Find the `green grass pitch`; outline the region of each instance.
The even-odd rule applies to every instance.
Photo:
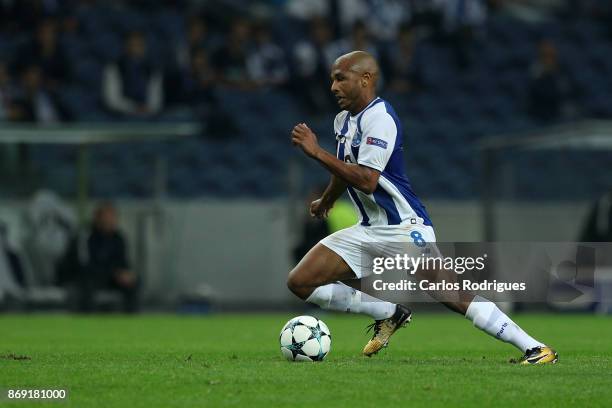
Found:
[[[489,406],[503,407],[530,406],[610,406],[612,399],[612,319],[604,317],[573,315],[517,315],[514,319],[530,333],[556,347],[561,356],[557,365],[525,367],[509,364],[508,359],[520,356],[512,346],[498,342],[472,327],[470,322],[453,314],[416,314],[411,325],[394,336],[389,348],[373,358],[361,357],[360,352],[367,339],[363,328],[371,321],[365,317],[316,313],[312,313],[325,321],[332,331],[332,350],[325,362],[317,363],[291,363],[284,360],[278,349],[278,332],[291,315],[219,315],[200,317],[183,317],[161,315],[128,317],[112,316],[77,317],[50,315],[10,315],[0,317],[0,388],[68,388],[69,400],[63,403],[15,402],[0,399],[0,407],[68,406],[73,407],[253,407],[300,406],[306,407]],[[30,359],[17,360],[16,356],[26,356]]]

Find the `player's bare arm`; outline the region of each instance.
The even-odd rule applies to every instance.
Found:
[[[337,200],[344,192],[347,186],[345,182],[332,174],[328,185],[321,197],[310,204],[310,216],[317,218],[322,219],[327,217],[329,212],[333,207],[334,204]]]
[[[300,123],[293,128],[291,135],[293,144],[301,148],[306,155],[316,160],[326,168],[334,175],[339,178],[347,184],[360,190],[367,194],[371,194],[376,188],[380,172],[371,168],[357,164],[343,162],[321,147],[318,143],[317,137],[305,123]]]

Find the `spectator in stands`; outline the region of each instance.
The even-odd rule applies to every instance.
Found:
[[[126,241],[118,226],[119,221],[117,209],[110,203],[103,203],[95,209],[92,229],[85,235],[81,235],[72,243],[58,269],[58,280],[60,284],[76,284],[78,289],[79,309],[85,312],[89,312],[95,309],[94,297],[96,292],[103,290],[115,290],[120,292],[123,298],[123,308],[125,312],[135,312],[138,307],[138,292],[139,284],[138,277],[130,268],[127,255]]]
[[[398,93],[412,92],[417,91],[423,87],[423,74],[420,62],[415,54],[416,44],[415,36],[413,28],[408,24],[404,24],[400,29],[396,40],[386,53],[382,67],[388,82],[387,86],[390,91]]]
[[[415,30],[416,33],[425,37],[432,37],[439,40],[443,35],[443,29],[444,15],[442,9],[442,3],[438,0],[410,0],[409,22]]]
[[[334,37],[339,37],[352,31],[355,23],[364,20],[370,33],[379,40],[386,41],[392,40],[396,35],[400,24],[409,20],[412,0],[333,0],[329,1],[321,0],[289,0],[286,5],[287,13],[293,17],[306,21],[316,17],[323,17],[329,21]]]
[[[366,24],[362,21],[358,21],[353,24],[350,36],[337,40],[330,45],[330,60],[328,71],[335,59],[340,56],[354,50],[361,50],[366,51],[376,58],[378,58],[378,49],[377,44],[373,40]]]
[[[47,19],[40,23],[36,30],[35,38],[30,42],[19,52],[17,65],[19,69],[28,66],[35,65],[40,67],[44,75],[45,88],[51,92],[56,92],[61,84],[70,78],[70,67],[68,63],[67,58],[60,45],[57,22],[52,19]]]
[[[4,63],[0,62],[0,121],[15,121],[20,119],[21,113],[17,106],[14,103],[15,91],[16,91],[9,71]]]
[[[562,114],[566,114],[571,108],[569,104],[572,91],[571,81],[559,63],[557,49],[551,41],[547,40],[542,40],[538,46],[538,55],[536,60],[531,67],[531,77],[529,87],[529,97],[528,106],[529,112],[534,118],[546,121],[558,119]]]
[[[37,26],[46,18],[58,15],[62,10],[62,6],[64,2],[56,1],[34,0],[4,0],[0,2],[0,30],[14,32],[26,32]]]
[[[31,65],[24,68],[19,85],[16,89],[13,101],[14,115],[14,120],[39,123],[48,124],[70,119],[69,113],[62,105],[54,93],[48,91],[44,84],[44,79],[41,68],[36,65]]]
[[[202,49],[210,52],[212,46],[210,36],[209,38],[207,24],[203,18],[199,16],[193,16],[188,19],[186,36],[181,44],[177,44],[176,51],[177,66],[185,70],[188,70],[191,64],[191,58],[195,51]]]
[[[580,10],[581,8],[592,18],[605,27],[607,31],[608,39],[612,41],[612,3],[608,1],[592,0],[588,1],[584,0],[572,0],[569,6],[569,15],[575,16],[576,10]]]
[[[358,20],[362,20],[366,22],[369,31],[377,40],[384,41],[393,41],[397,36],[402,25],[409,22],[410,18],[412,5],[410,1],[402,0],[365,0],[366,11],[365,15],[358,16]],[[354,7],[352,0],[347,6]],[[357,21],[352,21],[353,24]]]
[[[300,42],[293,48],[294,70],[298,81],[292,81],[295,86],[294,93],[299,100],[303,101],[306,108],[313,112],[332,111],[336,109],[337,105],[328,87],[331,65],[333,61],[330,51],[330,45],[333,38],[331,30],[327,20],[317,17],[310,22],[310,35],[308,39]],[[308,86],[304,87],[305,82]]]
[[[247,60],[249,48],[249,40],[251,33],[250,23],[246,20],[242,18],[237,18],[231,24],[229,32],[225,39],[224,44],[213,53],[213,59],[217,77],[222,85],[241,90],[251,90],[255,88],[255,83],[250,79],[247,67]]]
[[[556,16],[580,16],[588,7],[589,0],[524,0],[520,1],[496,0],[487,0],[488,11],[501,16],[524,21],[530,23],[538,23],[547,21]],[[599,0],[595,0],[596,3],[606,3]]]
[[[16,31],[18,23],[16,12],[16,2],[12,2],[0,1],[0,32],[5,33]]]
[[[193,109],[195,116],[204,122],[205,134],[209,136],[215,137],[219,136],[226,137],[230,134],[235,134],[237,130],[230,116],[217,101],[216,92],[216,73],[210,62],[209,57],[205,49],[196,49],[190,58],[191,64],[189,71],[182,76],[181,85],[182,102],[187,104]]]
[[[205,49],[200,48],[193,50],[190,58],[190,64],[189,69],[182,77],[182,86],[183,102],[194,105],[204,103],[208,104],[214,102],[214,89],[216,82],[216,73],[211,63],[208,55]]]
[[[370,18],[370,14],[372,11],[368,4],[369,0],[336,0],[330,3],[330,13],[329,17],[333,24],[340,29],[336,31],[336,37],[340,37],[344,35],[350,34],[357,22],[364,21]]]
[[[455,32],[467,28],[472,29],[480,27],[485,23],[487,15],[487,10],[482,0],[434,0],[433,2],[441,9],[443,14],[445,27],[448,32]]]
[[[191,96],[191,91],[184,87],[191,82],[191,72],[194,65],[192,59],[195,54],[204,54],[208,66],[208,57],[206,54],[211,51],[211,42],[208,33],[208,27],[203,18],[199,16],[190,16],[186,22],[186,33],[183,38],[179,38],[173,49],[175,60],[168,64],[164,77],[164,90],[165,100],[168,105],[185,103],[185,98]]]
[[[386,0],[288,0],[285,7],[289,16],[305,22],[317,18],[322,18],[326,20],[329,28],[334,38],[339,38],[344,34],[350,32],[355,22],[365,20],[369,17],[372,10],[376,5],[367,3],[375,3],[386,2]]]
[[[285,12],[291,17],[306,22],[315,18],[320,18],[329,16],[330,10],[330,2],[325,0],[287,0],[285,4]]]
[[[289,69],[284,51],[279,45],[274,42],[268,25],[262,22],[254,28],[254,46],[249,55],[247,63],[250,78],[257,82],[261,86],[283,86],[287,84],[289,77]]]
[[[458,67],[463,69],[467,68],[473,63],[476,58],[473,44],[479,28],[483,26],[486,20],[487,12],[482,0],[436,0],[444,16],[444,27]]]
[[[60,27],[61,31],[61,37],[66,36],[76,36],[80,34],[79,32],[81,29],[81,24],[79,19],[74,9],[70,9],[62,15]]]
[[[127,34],[125,41],[125,49],[123,55],[115,62],[106,66],[103,73],[102,92],[104,104],[111,112],[130,118],[146,118],[160,113],[163,106],[163,76],[161,70],[150,61],[147,54],[147,44],[143,32],[133,31]]]

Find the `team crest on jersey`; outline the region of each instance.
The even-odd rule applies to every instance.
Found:
[[[361,144],[362,138],[362,136],[360,132],[356,132],[352,140],[351,145],[353,147],[357,147]]]

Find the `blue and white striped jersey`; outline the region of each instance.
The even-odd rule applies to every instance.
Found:
[[[371,195],[349,186],[348,193],[360,215],[362,225],[367,226],[416,224],[432,226],[431,221],[423,205],[414,193],[404,170],[403,135],[400,121],[390,104],[381,98],[376,98],[361,112],[353,117],[348,111],[341,111],[335,118],[334,129],[337,141],[337,157],[346,162],[356,163],[381,171],[376,190]]]

